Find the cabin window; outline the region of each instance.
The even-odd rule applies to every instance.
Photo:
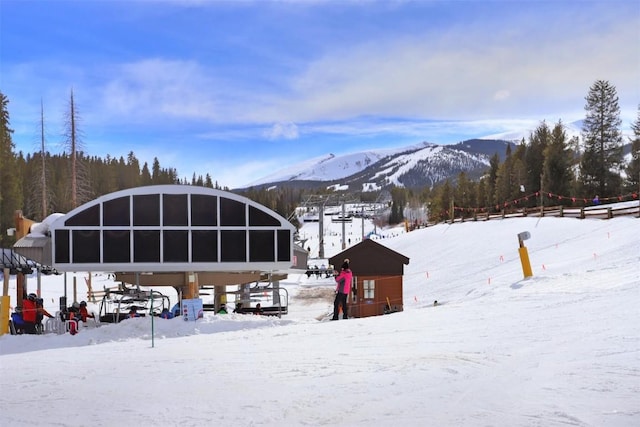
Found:
[[[375,297],[375,280],[363,280],[363,295],[364,299],[374,299]]]

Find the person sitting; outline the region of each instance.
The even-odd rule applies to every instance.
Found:
[[[217,313],[218,314],[228,314],[225,303],[220,306],[220,308]]]
[[[80,320],[80,305],[78,302],[74,302],[71,306],[67,308],[65,318],[64,320],[76,320],[76,321]]]
[[[171,311],[173,315],[173,317],[177,317],[181,315],[181,312],[180,301],[179,301],[172,307]]]
[[[233,313],[235,313],[242,314],[243,312],[242,302],[237,302],[233,311]]]
[[[36,330],[38,334],[42,334],[44,329],[42,322],[45,316],[49,318],[54,318],[43,306],[43,298],[37,298],[36,301]]]
[[[36,303],[37,295],[33,293],[31,293],[25,296],[22,303],[22,317],[24,324],[24,332],[27,334],[35,334],[37,333],[36,329],[37,311]]]
[[[260,303],[257,303],[255,309],[254,314],[257,315],[261,315],[263,312],[262,308]]]
[[[87,304],[86,301],[81,301],[79,307],[79,312],[80,320],[86,323],[87,322],[87,318],[91,318],[95,319],[95,315],[93,313],[89,313],[87,308]]]
[[[172,312],[167,308],[164,308],[160,314],[160,317],[164,319],[172,319],[174,316]]]
[[[137,311],[137,307],[136,306],[132,306],[129,311],[128,317],[131,318],[140,317],[140,316]]]
[[[17,334],[21,334],[25,333],[25,324],[20,311],[17,307],[15,312],[11,314],[10,322],[10,326],[11,334],[15,335]]]

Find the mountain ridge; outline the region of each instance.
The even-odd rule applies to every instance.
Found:
[[[339,184],[348,185],[351,191],[374,191],[391,186],[419,187],[432,186],[463,171],[471,176],[480,176],[489,164],[490,157],[497,153],[503,159],[507,145],[516,146],[513,142],[499,140],[473,139],[450,145],[442,145],[426,142],[403,147],[377,150],[369,150],[338,156],[331,154],[314,158],[283,169],[248,185],[244,188],[268,188],[283,185],[306,188]]]
[[[329,154],[317,157],[289,166],[244,186],[240,189],[286,186],[297,188],[343,188],[347,185],[350,191],[377,191],[383,188],[393,186],[401,186],[413,188],[431,187],[449,178],[454,178],[464,171],[470,179],[477,179],[486,172],[491,157],[498,153],[500,161],[504,160],[507,145],[511,145],[512,149],[522,142],[527,142],[536,128],[525,129],[495,134],[466,140],[453,144],[437,144],[424,141],[417,144],[393,148],[374,149],[341,155]],[[582,119],[568,123],[562,123],[568,142],[576,137],[580,146],[582,142]],[[629,157],[630,144],[625,144],[623,148],[625,155]],[[546,124],[551,128],[555,125],[550,122]]]

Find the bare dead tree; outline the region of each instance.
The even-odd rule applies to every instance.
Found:
[[[78,126],[80,121],[79,116],[72,88],[70,99],[65,125],[64,141],[63,143],[65,151],[68,151],[70,159],[70,181],[69,185],[71,209],[75,208],[91,199],[91,195],[88,171],[83,161],[84,155],[82,136]]]

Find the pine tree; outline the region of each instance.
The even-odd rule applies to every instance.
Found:
[[[454,192],[454,203],[456,207],[463,208],[468,208],[472,206],[471,202],[472,198],[471,184],[469,180],[464,172],[460,172],[457,177],[457,183],[456,188]],[[461,210],[456,212],[456,216],[465,217],[465,210]]]
[[[620,191],[621,181],[619,170],[623,160],[622,155],[622,141],[620,111],[616,88],[607,81],[597,80],[591,87],[586,98],[587,102],[585,106],[586,114],[582,129],[582,134],[584,142],[584,152],[582,156],[580,171],[582,184],[588,198],[598,194],[600,198],[614,196]]]
[[[514,193],[518,193],[519,185],[516,173],[524,169],[524,168],[520,159],[512,155],[511,145],[507,145],[505,160],[498,168],[495,186],[495,196],[496,206],[501,209],[505,207],[513,198]]]
[[[151,175],[147,162],[145,162],[142,168],[141,173],[140,181],[142,186],[147,186],[152,184],[152,180]]]
[[[433,194],[432,201],[429,207],[429,219],[433,222],[447,221],[452,217],[451,206],[453,199],[453,192],[449,178],[445,182],[434,188],[432,194]]]
[[[140,186],[141,180],[141,172],[140,165],[139,161],[133,152],[134,151],[130,151],[127,156],[127,164],[126,171],[127,169],[126,181],[125,185],[128,186],[125,188],[134,188]]]
[[[486,206],[490,206],[492,210],[495,204],[496,206],[495,191],[497,178],[500,165],[500,158],[497,152],[490,159],[490,164],[485,183],[486,192],[485,195]],[[510,154],[510,144],[507,149]]]
[[[541,177],[543,173],[543,168],[546,148],[550,144],[552,137],[551,131],[547,123],[543,121],[530,136],[525,159],[527,175],[526,182],[521,183],[525,186],[526,193],[534,193],[540,191],[540,187]],[[531,201],[534,206],[536,201]]]
[[[489,203],[487,199],[486,180],[483,176],[479,181],[476,187],[476,208],[484,208],[488,207]]]
[[[35,220],[42,220],[48,215],[53,212],[53,207],[52,192],[49,187],[50,179],[50,172],[47,163],[48,153],[46,149],[46,139],[44,109],[43,103],[41,100],[41,113],[39,125],[40,135],[40,151],[34,155],[33,160],[37,161],[36,174],[32,179],[27,175],[30,185],[25,189],[29,192],[27,200],[28,205],[25,214],[28,217]]]
[[[14,227],[14,211],[22,208],[22,201],[19,172],[16,155],[13,150],[14,146],[12,139],[13,129],[10,128],[10,123],[8,107],[9,101],[7,97],[0,91],[0,199],[0,247],[7,247],[15,241],[15,237],[8,236],[6,230]]]
[[[638,116],[635,123],[634,122],[631,126],[634,133],[633,139],[631,139],[631,160],[626,169],[626,183],[625,188],[629,191],[635,192],[640,198],[640,123],[640,105],[638,108]]]
[[[561,195],[566,195],[570,194],[571,184],[573,180],[573,173],[571,167],[571,153],[567,136],[561,121],[558,121],[551,132],[550,140],[545,149],[544,153],[543,174],[542,183],[544,191]]]

